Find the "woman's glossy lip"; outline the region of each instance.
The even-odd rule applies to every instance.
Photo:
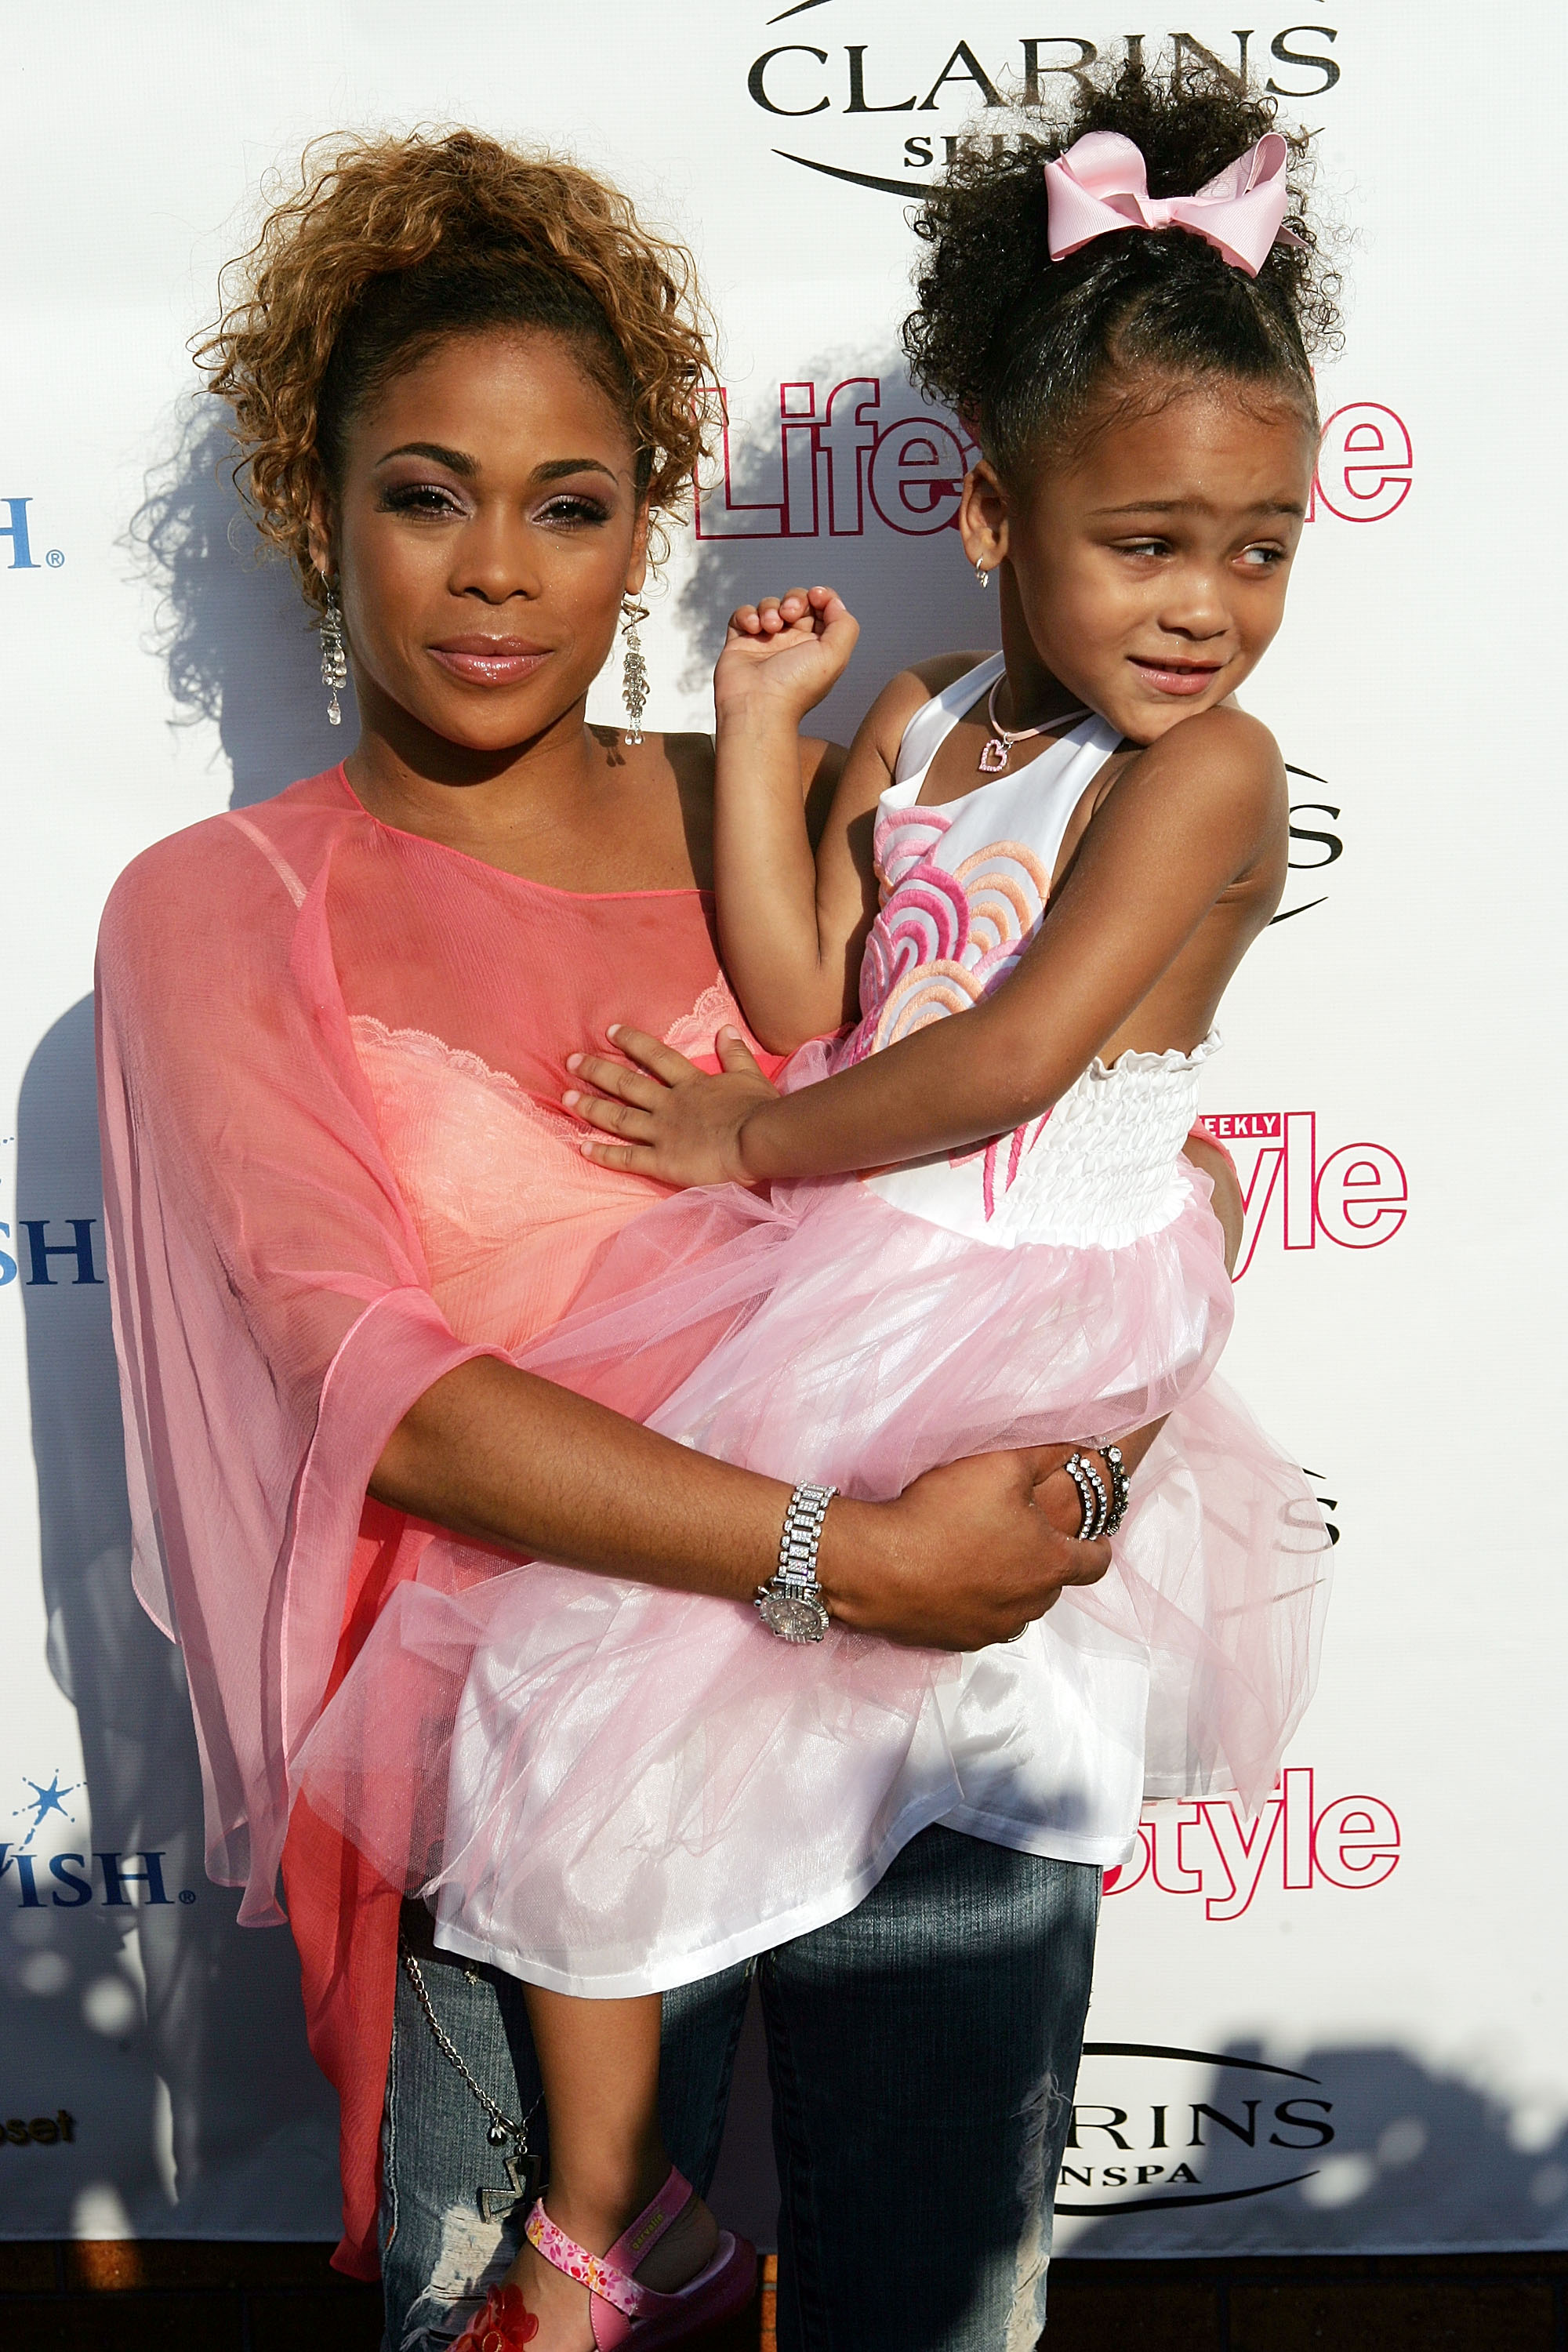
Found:
[[[1200,694],[1218,676],[1223,665],[1163,664],[1145,657],[1129,656],[1142,679],[1160,692],[1170,695],[1190,697]]]
[[[496,686],[515,684],[531,676],[548,656],[549,650],[521,638],[489,636],[477,633],[434,644],[427,650],[447,671],[468,682]]]

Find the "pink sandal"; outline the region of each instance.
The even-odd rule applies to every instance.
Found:
[[[590,2288],[590,2319],[598,2352],[646,2352],[687,2342],[703,2329],[743,2312],[753,2293],[756,2273],[755,2247],[728,2231],[721,2231],[717,2250],[704,2270],[676,2293],[660,2292],[639,2284],[630,2273],[693,2200],[695,2191],[673,2167],[661,2190],[604,2256],[595,2256],[564,2235],[548,2216],[542,2198],[534,2205],[526,2222],[526,2234],[538,2252],[552,2267]]]

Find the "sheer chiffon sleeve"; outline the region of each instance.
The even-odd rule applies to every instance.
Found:
[[[275,1891],[290,1799],[290,1762],[324,1702],[353,1589],[355,1550],[369,1476],[389,1435],[417,1396],[458,1363],[493,1349],[460,1343],[432,1297],[419,1240],[384,1153],[348,1029],[326,916],[333,831],[317,812],[213,819],[150,850],[121,877],[110,899],[99,940],[98,1003],[107,1237],[126,1428],[138,1596],[185,1658],[204,1767],[210,1874],[246,1889],[240,1917],[258,1924],[279,1916]]]

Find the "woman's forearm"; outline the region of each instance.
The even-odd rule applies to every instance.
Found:
[[[774,1570],[789,1486],[686,1449],[624,1417],[497,1358],[471,1359],[432,1386],[408,1412],[384,1448],[369,1487],[376,1499],[506,1551],[731,1598],[747,1598]]]
[[[744,1601],[775,1572],[789,1486],[692,1451],[499,1359],[482,1358],[458,1367],[420,1397],[388,1441],[369,1486],[375,1499],[520,1559],[540,1558],[658,1585]],[[1076,1541],[1077,1492],[1061,1470],[1066,1446],[974,1457],[928,1473],[891,1503],[835,1499],[823,1528],[817,1570],[830,1613],[847,1627],[897,1642],[961,1652],[1005,1638],[1049,1607],[1063,1585],[1095,1580],[1110,1563],[1108,1545]]]

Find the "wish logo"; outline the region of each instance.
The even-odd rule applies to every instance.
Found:
[[[194,1905],[198,1898],[195,1888],[168,1889],[163,1872],[165,1850],[102,1850],[44,1853],[35,1851],[35,1840],[53,1819],[73,1826],[77,1816],[66,1801],[84,1790],[84,1782],[63,1785],[58,1769],[47,1783],[21,1775],[27,1799],[13,1810],[12,1818],[26,1821],[23,1837],[0,1842],[0,1900],[9,1887],[16,1909],[76,1909],[91,1906],[118,1908]]]
[[[1310,2179],[1319,2167],[1310,2159],[1333,2143],[1332,2104],[1318,2077],[1261,2060],[1166,2045],[1086,2041],[1055,2205],[1058,2215],[1087,2217],[1168,2210],[1176,2206],[1228,2203],[1279,2192]]]
[[[30,1799],[14,1810],[13,1818],[30,1815],[26,1834],[17,1851],[29,1850],[37,1832],[47,1820],[57,1814],[68,1823],[74,1822],[75,1815],[67,1807],[65,1799],[79,1792],[86,1784],[79,1782],[62,1787],[58,1769],[47,1786],[23,1776],[24,1784],[30,1792]]]
[[[1102,58],[1112,67],[1138,58],[1178,75],[1207,70],[1240,88],[1295,100],[1321,97],[1341,80],[1337,26],[1321,24],[1232,30],[1224,16],[1211,28],[1126,34],[1103,47],[1094,37],[1071,32],[1042,37],[999,26],[974,38],[975,23],[942,22],[930,11],[877,5],[877,0],[794,0],[794,5],[767,11],[760,47],[747,66],[745,102],[763,119],[773,153],[790,165],[875,193],[908,199],[976,136],[1000,148],[1021,140],[1001,110],[1014,99],[1035,103]]]
[[[27,497],[0,497],[0,545],[8,550],[8,565],[1,566],[14,572],[60,568],[66,561],[62,550],[49,546],[40,561],[34,551],[34,532],[28,518],[33,500]]]
[[[93,1234],[100,1220],[91,1216],[20,1220],[16,1238],[26,1268],[25,1287],[103,1286],[105,1278],[99,1266]],[[0,1288],[17,1280],[19,1257],[0,1247]],[[0,1221],[0,1235],[12,1242],[12,1223]],[[68,1240],[50,1238],[56,1231],[68,1232]],[[57,1276],[54,1261],[66,1261]]]

